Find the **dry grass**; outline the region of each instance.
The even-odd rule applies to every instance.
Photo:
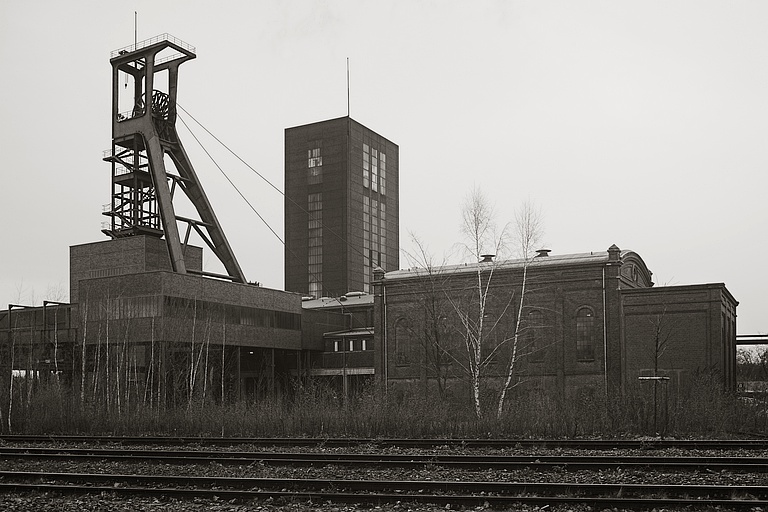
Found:
[[[313,385],[298,388],[289,396],[224,404],[193,402],[184,407],[169,408],[132,405],[117,410],[98,403],[79,403],[78,397],[56,386],[43,387],[31,395],[15,397],[11,419],[12,433],[45,434],[188,435],[277,437],[282,436],[335,437],[458,437],[610,437],[626,435],[655,435],[707,437],[727,436],[734,432],[763,432],[768,430],[768,416],[766,403],[745,402],[716,390],[712,383],[704,381],[657,404],[656,429],[653,429],[653,400],[647,388],[630,387],[621,398],[610,401],[603,396],[584,393],[566,397],[555,394],[530,394],[513,397],[501,420],[492,415],[477,421],[470,402],[455,398],[443,401],[414,394],[385,395],[373,388],[345,401],[330,389]],[[6,398],[0,400],[4,408],[2,431],[8,432]]]

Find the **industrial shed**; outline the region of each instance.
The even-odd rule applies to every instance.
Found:
[[[490,288],[484,318],[493,327],[488,340],[488,386],[500,386],[510,360],[514,333],[519,333],[514,381],[524,388],[561,392],[584,389],[594,393],[617,394],[643,376],[660,377],[674,386],[686,386],[694,376],[705,374],[715,379],[724,390],[735,390],[736,301],[723,283],[655,288],[650,271],[639,254],[613,246],[604,251],[558,255],[542,250],[531,260],[484,261],[476,263],[430,268],[416,268],[377,274],[375,297],[375,320],[376,372],[379,382],[391,389],[419,386],[427,390],[439,380],[448,387],[461,388],[466,357],[460,315],[475,308],[478,279]],[[523,269],[527,266],[526,293],[520,312]]]

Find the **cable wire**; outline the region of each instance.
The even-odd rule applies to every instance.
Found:
[[[240,196],[248,205],[252,210],[283,245],[285,245],[284,241],[255,208],[240,190],[233,182],[222,168],[216,161],[204,145],[200,141],[196,135],[192,131],[182,117],[179,116],[179,118],[195,140],[230,184],[237,192]]]
[[[284,241],[269,224],[250,202],[218,163],[185,121],[181,116],[177,116],[190,134],[230,184],[251,209],[275,236],[296,260],[299,260],[298,256],[288,248]],[[288,197],[279,189],[240,157],[218,138],[214,135],[182,107],[177,104],[182,110],[211,136],[239,160],[273,188],[303,211],[309,215],[309,212]],[[364,312],[352,311],[344,312],[345,308],[339,299],[335,299],[341,307],[342,315],[347,314],[354,316],[362,315],[365,319],[368,315]],[[333,233],[349,247],[361,254],[357,249],[353,247],[342,237],[341,237],[321,222],[322,227]],[[308,267],[307,272],[315,278],[319,277],[317,274],[310,272]],[[364,319],[363,324],[368,322]]]
[[[253,167],[244,160],[193,116],[181,105],[177,103],[177,106],[215,140],[236,158],[275,190],[288,201],[298,208],[302,212],[309,215],[309,211],[299,204],[287,195]],[[327,226],[321,221],[322,227],[343,242],[347,247],[361,256],[366,256],[358,248],[352,245],[342,236],[334,230]],[[281,239],[282,244],[286,243]],[[188,130],[190,128],[185,124]],[[292,253],[295,258],[297,256]]]

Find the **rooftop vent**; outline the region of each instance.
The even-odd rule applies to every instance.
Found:
[[[493,254],[484,254],[486,255],[481,255],[482,261],[481,259],[480,263],[493,262],[493,258],[496,256]]]
[[[536,251],[537,253],[536,257],[548,257],[551,250],[547,249],[540,249]]]

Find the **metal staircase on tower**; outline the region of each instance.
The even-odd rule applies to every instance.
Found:
[[[245,283],[245,277],[225,236],[176,130],[176,106],[179,65],[196,57],[195,48],[167,34],[159,36],[112,52],[110,62],[112,66],[112,149],[105,151],[104,160],[112,163],[112,199],[110,207],[104,214],[111,218],[110,226],[102,231],[113,238],[141,235],[165,237],[173,272],[188,273],[183,254],[193,229],[222,263],[227,275],[202,272],[195,273]],[[180,189],[197,211],[198,219],[176,215],[173,200]],[[180,236],[179,224],[186,227],[183,241]],[[173,169],[166,169],[166,162],[172,163]]]

